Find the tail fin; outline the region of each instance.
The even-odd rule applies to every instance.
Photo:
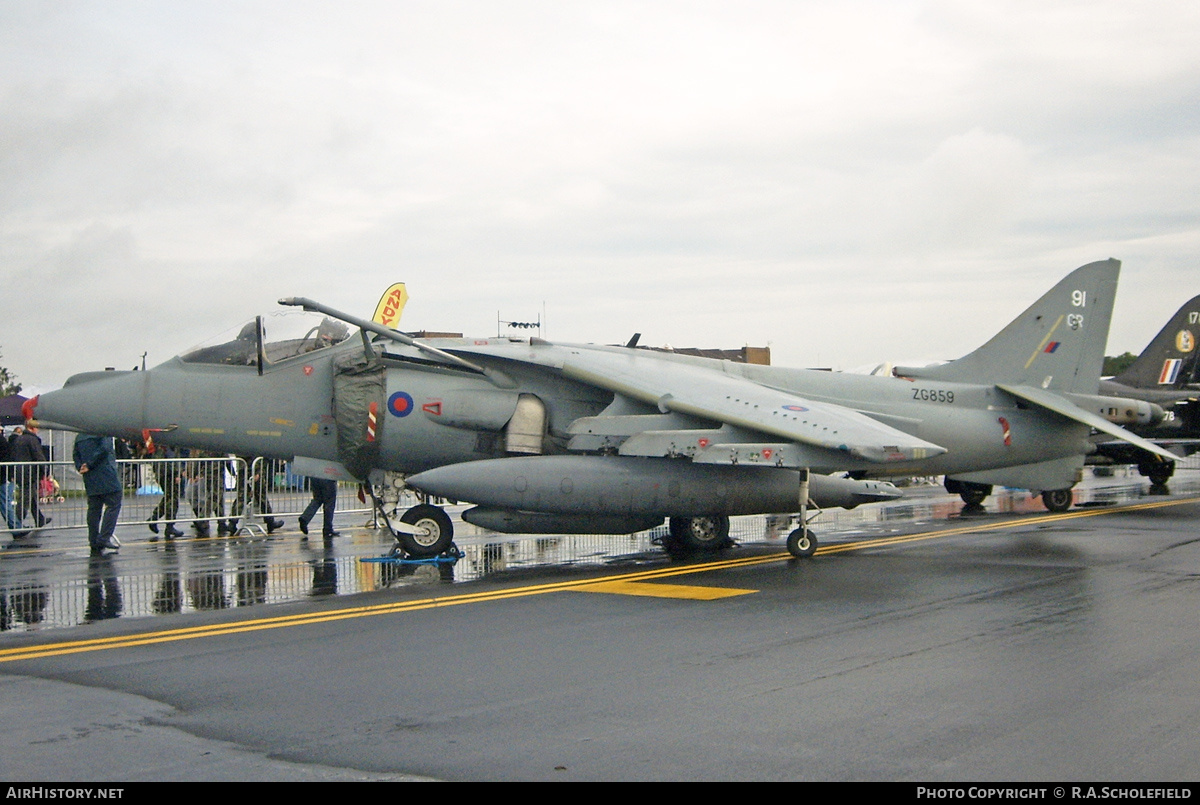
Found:
[[[1190,384],[1200,381],[1198,369],[1197,337],[1200,333],[1200,296],[1196,296],[1183,305],[1133,363],[1113,381],[1135,388],[1164,390],[1184,389]]]
[[[894,373],[899,376],[969,383],[1029,386],[1063,392],[1097,394],[1121,262],[1112,258],[1080,267],[1067,276],[983,346],[958,360],[930,367],[896,367]]]

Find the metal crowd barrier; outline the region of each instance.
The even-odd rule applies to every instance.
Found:
[[[288,462],[257,458],[249,462],[239,457],[203,457],[118,460],[118,468],[125,489],[117,525],[157,524],[162,532],[169,526],[189,534],[211,533],[235,520],[240,527],[248,514],[261,521],[267,517],[288,518],[292,527],[311,499],[307,477],[291,474]],[[65,529],[86,527],[87,498],[82,479],[72,462],[0,462],[0,533],[28,531],[38,527]],[[338,486],[337,513],[374,513],[368,496],[365,503],[358,499],[358,484],[341,482]]]

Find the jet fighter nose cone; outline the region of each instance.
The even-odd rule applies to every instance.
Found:
[[[106,371],[77,374],[69,378],[63,388],[42,394],[30,401],[27,413],[36,413],[39,421],[82,432],[134,438],[144,426],[144,407],[148,390],[144,382],[152,372],[124,372]]]

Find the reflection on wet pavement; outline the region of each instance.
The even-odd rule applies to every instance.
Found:
[[[523,569],[597,565],[665,564],[670,561],[657,544],[658,530],[629,535],[518,536],[488,533],[459,520],[463,507],[449,507],[462,557],[456,564],[398,564],[367,561],[387,554],[393,543],[386,531],[363,527],[361,514],[342,515],[336,524],[342,535],[328,542],[303,538],[294,525],[273,535],[195,538],[151,542],[147,531],[132,526],[117,532],[124,545],[117,555],[89,557],[85,535],[77,530],[43,530],[0,546],[0,631],[30,631],[71,626],[111,618],[142,617],[278,603],[318,596],[346,595],[403,586],[452,584]],[[901,501],[822,512],[813,524],[824,544],[912,529],[915,525],[963,517],[963,501],[934,485],[910,487]],[[1149,483],[1130,468],[1116,467],[1102,477],[1089,477],[1075,489],[1075,507],[1112,505],[1149,496]],[[733,518],[730,535],[740,544],[761,544],[782,549],[791,526],[787,517],[760,515]],[[985,502],[986,514],[1045,513],[1040,500],[1024,490],[998,490]],[[1173,495],[1193,495],[1200,490],[1200,469],[1180,469],[1169,485]]]

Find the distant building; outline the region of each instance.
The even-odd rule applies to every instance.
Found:
[[[420,339],[460,338],[463,338],[463,333],[450,332],[427,331],[423,330],[407,334],[413,338]]]
[[[642,348],[671,352],[678,354],[702,357],[742,363],[762,365],[771,365],[770,347],[755,347],[745,346],[739,349],[672,348],[673,349],[645,347]]]

